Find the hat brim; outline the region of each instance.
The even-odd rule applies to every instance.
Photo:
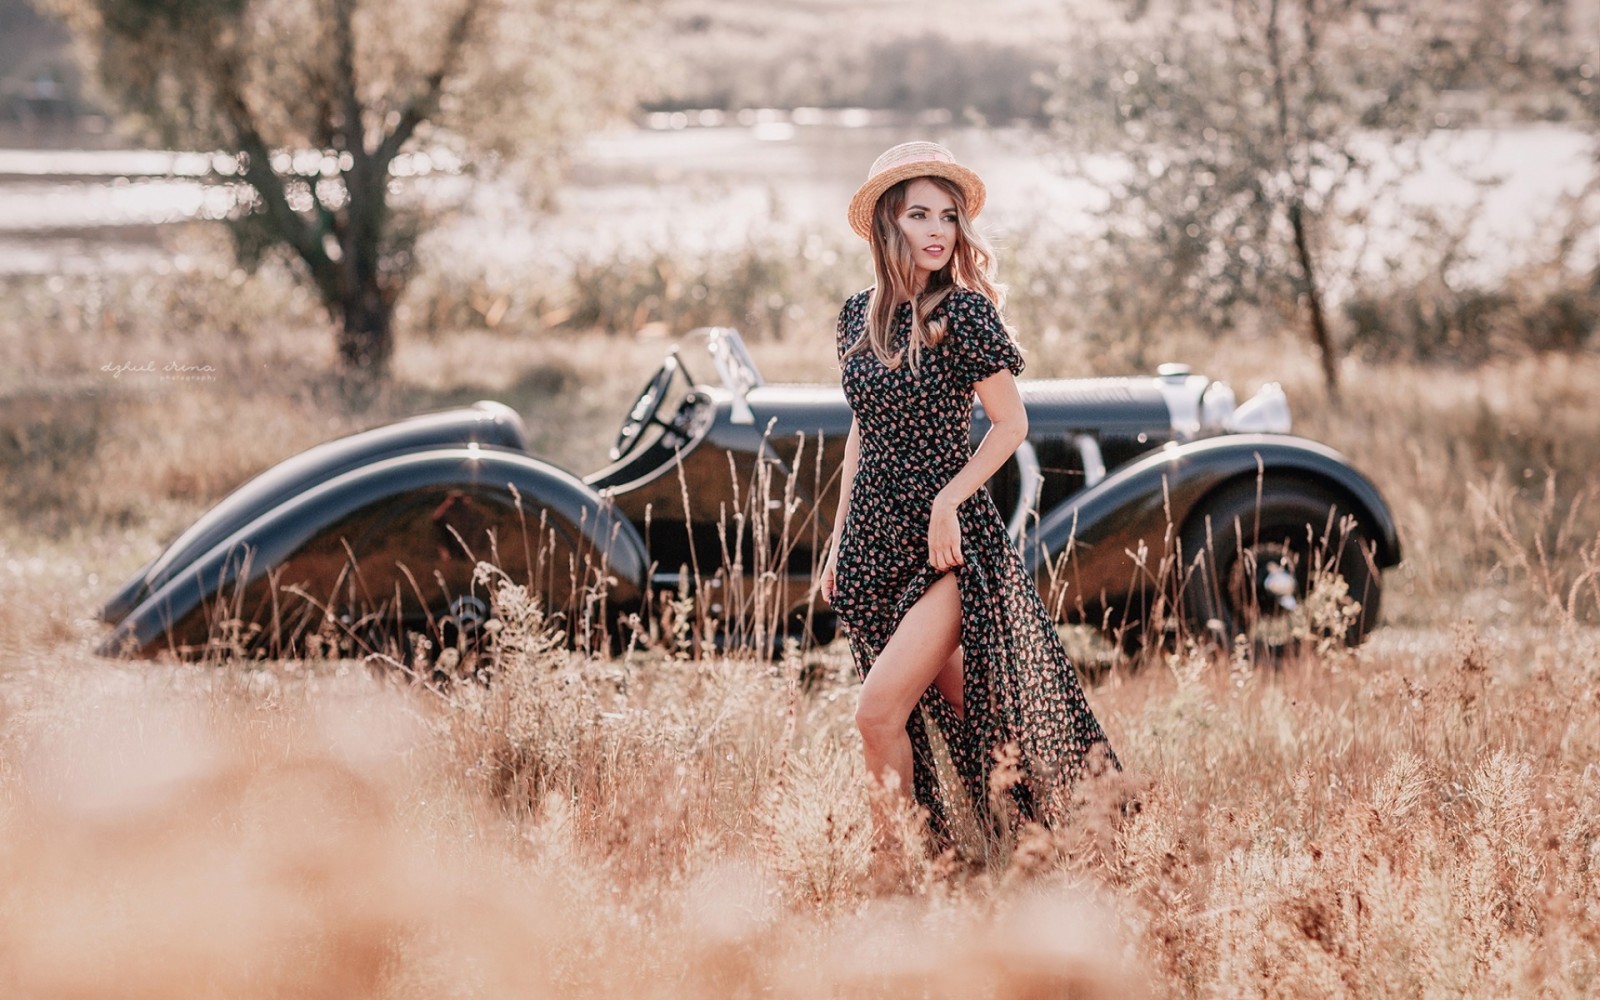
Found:
[[[986,199],[986,189],[981,179],[971,170],[956,163],[936,160],[920,160],[891,167],[869,178],[853,196],[848,211],[848,221],[854,231],[864,239],[871,240],[874,211],[878,200],[889,188],[901,181],[919,177],[935,176],[954,181],[963,192],[967,218],[974,218],[980,213]]]

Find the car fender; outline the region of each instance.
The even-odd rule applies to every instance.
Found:
[[[470,445],[393,455],[334,477],[273,506],[184,566],[172,567],[163,583],[120,621],[98,650],[103,655],[152,655],[165,647],[182,654],[200,651],[212,640],[214,624],[230,618],[271,635],[297,614],[279,651],[293,647],[297,636],[321,622],[323,612],[370,603],[411,619],[453,594],[470,592],[477,563],[496,554],[514,583],[529,583],[536,596],[549,598],[549,589],[581,592],[597,579],[613,608],[641,601],[650,560],[639,534],[610,501],[564,470],[526,455]],[[285,609],[284,594],[307,596],[307,607]],[[557,600],[548,599],[546,610],[562,610]],[[561,558],[563,552],[587,563]]]
[[[256,518],[294,496],[349,471],[395,454],[455,444],[475,443],[526,453],[527,447],[525,427],[518,413],[503,404],[486,400],[464,407],[423,414],[320,444],[284,460],[234,489],[129,579],[100,609],[99,620],[113,625],[122,619],[175,573]]]
[[[1240,481],[1254,481],[1258,475],[1275,480],[1298,480],[1333,489],[1373,531],[1378,566],[1386,568],[1400,562],[1401,549],[1394,517],[1373,483],[1336,450],[1308,439],[1278,434],[1237,434],[1171,444],[1125,466],[1042,515],[1036,531],[1023,542],[1024,565],[1043,587],[1048,582],[1059,596],[1061,583],[1077,594],[1066,598],[1098,605],[1134,593],[1160,572],[1159,562],[1172,551],[1183,528],[1216,491]]]

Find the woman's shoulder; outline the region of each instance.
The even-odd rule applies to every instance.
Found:
[[[873,290],[872,286],[850,295],[845,301],[840,311],[839,318],[839,325],[842,333],[845,326],[861,322],[864,320]]]
[[[957,288],[947,297],[954,352],[960,359],[961,370],[971,383],[979,382],[1003,368],[1010,369],[1014,375],[1021,375],[1025,362],[1016,343],[995,302],[983,293],[973,289]]]
[[[946,300],[951,307],[966,311],[979,310],[998,313],[997,304],[981,291],[964,287],[958,286],[951,291]]]
[[[939,309],[957,332],[970,328],[991,329],[1006,329],[1006,324],[996,303],[983,292],[959,286],[952,289],[940,305]]]
[[[857,334],[865,328],[867,308],[873,289],[870,287],[850,296],[845,302],[840,311],[836,328],[836,338],[839,342],[841,354],[848,342],[852,341]]]
[[[864,310],[869,302],[875,286],[869,286],[847,297],[843,307],[843,311],[855,311]]]

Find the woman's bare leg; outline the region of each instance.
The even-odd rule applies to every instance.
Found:
[[[911,795],[913,776],[912,748],[905,724],[926,689],[949,670],[953,658],[959,656],[960,622],[959,592],[955,573],[945,573],[910,608],[870,668],[863,683],[855,719],[863,741],[868,774],[881,781],[889,774],[898,776],[901,795]],[[955,675],[959,689],[960,668],[957,664]]]

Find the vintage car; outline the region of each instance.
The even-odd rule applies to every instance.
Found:
[[[852,414],[838,385],[766,383],[734,329],[694,330],[674,347],[625,415],[608,464],[582,477],[528,454],[524,425],[514,410],[495,402],[429,413],[319,445],[272,467],[234,490],[137,573],[104,606],[101,617],[114,627],[99,649],[105,655],[299,655],[311,651],[407,653],[419,635],[436,647],[483,641],[501,585],[518,585],[578,645],[649,642],[760,646],[771,652],[788,636],[809,644],[832,641],[837,623],[815,584],[838,501],[838,475]],[[1379,618],[1382,572],[1402,557],[1394,520],[1378,490],[1337,451],[1291,434],[1288,404],[1276,383],[1239,405],[1231,388],[1176,364],[1144,377],[1020,380],[1030,437],[988,486],[1040,591],[1060,621],[1094,625],[1127,646],[1192,636],[1280,649],[1314,638],[1359,643]],[[685,369],[684,346],[704,347],[719,378],[699,383]],[[973,442],[988,427],[975,400]]]

